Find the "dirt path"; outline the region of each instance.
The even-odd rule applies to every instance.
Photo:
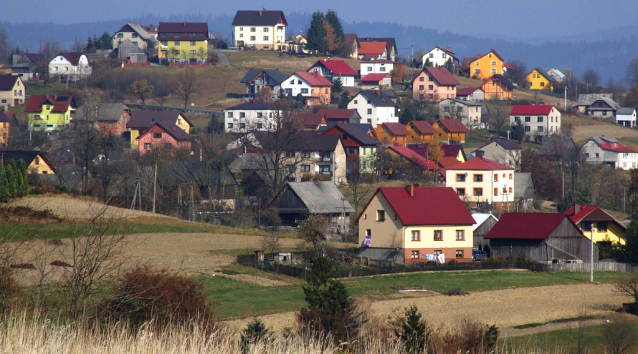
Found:
[[[390,315],[395,308],[416,305],[424,314],[429,324],[437,326],[442,324],[454,325],[460,320],[467,317],[489,324],[495,324],[502,330],[504,335],[521,335],[524,331],[509,331],[514,326],[532,323],[544,323],[551,320],[575,317],[585,315],[590,316],[610,314],[624,302],[629,300],[625,297],[615,295],[612,284],[580,284],[578,285],[568,285],[498,290],[473,293],[467,296],[447,296],[441,295],[404,299],[398,299],[372,302],[368,307],[373,315],[382,318]],[[277,330],[292,324],[294,320],[294,312],[269,315],[261,317],[267,325]],[[241,327],[248,319],[227,321],[232,326]],[[530,333],[533,328],[527,329]]]

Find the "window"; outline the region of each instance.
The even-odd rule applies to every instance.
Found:
[[[263,118],[263,113],[261,112],[257,112],[257,118]]]
[[[301,85],[302,83],[302,81],[301,80],[297,80],[297,84]]]
[[[412,231],[411,234],[412,238],[410,239],[413,241],[420,241],[420,231]]]
[[[490,71],[490,73],[495,74],[496,73],[496,69],[494,68],[493,67]]]
[[[602,114],[604,116],[608,115],[607,114],[607,111],[603,111]]]
[[[422,90],[420,91],[424,90],[424,85],[419,85],[419,90]]]
[[[190,50],[190,54],[192,55],[196,55],[196,50]]]
[[[433,77],[429,76],[428,77],[428,81],[431,82],[433,81]]]
[[[482,182],[483,180],[483,175],[481,174],[474,174],[474,182]]]
[[[368,115],[372,114],[372,109],[367,109],[367,113]]]
[[[465,194],[465,188],[457,188],[457,195],[460,196],[464,196]]]
[[[118,33],[117,36],[117,38],[123,38],[123,33]]]
[[[250,36],[250,40],[253,41],[257,40],[256,39],[256,36]]]
[[[307,88],[302,88],[301,91],[302,94],[307,94],[309,92]]]
[[[509,192],[511,195],[513,190],[512,187],[509,187]]]
[[[491,61],[491,65],[496,65],[496,61]]]
[[[262,123],[258,123],[256,124],[257,128],[258,129],[262,129],[263,128],[263,124]]]
[[[543,122],[543,117],[542,116],[538,116],[537,118],[537,122]]]
[[[285,156],[288,158],[294,158],[295,156],[295,152],[293,151],[286,151]]]
[[[300,154],[301,158],[310,158],[310,152],[308,151],[302,151]]]
[[[537,129],[538,132],[542,132],[544,131],[544,127],[542,126],[538,126]]]
[[[263,40],[266,41],[270,40],[269,39],[269,36],[263,36]]]
[[[255,27],[251,27],[250,30],[250,32],[256,32],[256,28]]]
[[[173,53],[175,55],[179,55],[180,53],[180,51],[178,50],[174,50]]]
[[[190,37],[196,37],[197,35],[197,33],[190,33]]]
[[[456,240],[459,241],[464,241],[465,239],[465,235],[464,230],[456,230]]]
[[[239,36],[241,38],[243,38],[243,33],[240,33]]]
[[[479,61],[476,61],[475,64],[477,67],[479,65]],[[479,69],[474,69],[477,70]],[[477,72],[476,70],[475,72]]]
[[[156,139],[160,139],[162,138],[162,134],[160,133],[154,133],[154,138]]]
[[[310,172],[310,165],[301,165],[301,172]]]
[[[268,27],[264,27],[266,28],[263,28],[263,32],[269,32],[269,28]]]
[[[178,46],[180,45],[180,41],[175,41],[174,44]]]
[[[151,149],[151,145],[150,143],[146,143],[145,142],[144,147],[146,150],[150,150]]]
[[[540,85],[542,87],[546,86],[545,85],[545,82],[541,82]]]
[[[491,53],[487,56],[491,58],[493,55]]]
[[[513,179],[513,175],[511,172],[509,175],[509,179],[512,180]]]
[[[370,72],[372,71],[372,67],[370,65],[368,68],[367,66],[367,71]]]
[[[433,237],[434,241],[442,241],[442,230],[434,230],[434,235]]]
[[[599,158],[599,153],[595,153],[595,157],[598,158]]]
[[[385,221],[385,211],[383,210],[378,210],[377,213],[377,221]]]
[[[498,182],[498,174],[494,174],[494,182]]]
[[[285,166],[285,171],[288,173],[290,173],[294,171],[294,166],[289,164]]]
[[[601,222],[597,222],[597,226],[598,232],[607,232],[607,222],[605,221]]]
[[[429,56],[429,58],[434,58],[434,54],[432,53],[430,53]]]
[[[419,259],[419,252],[418,250],[414,250],[412,251],[411,252],[411,258],[414,259]]]
[[[423,82],[424,81],[424,77],[421,76],[419,79],[420,82]]]
[[[190,41],[190,45],[193,46],[197,45],[196,44],[196,41]]]
[[[482,188],[474,188],[474,196],[481,196],[483,195],[483,191]]]
[[[464,174],[457,174],[456,177],[456,181],[459,182],[465,182],[466,178],[466,175]]]
[[[531,117],[525,117],[525,122],[531,122]]]
[[[239,114],[239,118],[245,118],[245,112],[240,112]]]
[[[240,129],[245,129],[246,128],[246,124],[244,123],[240,123]]]
[[[456,258],[464,258],[464,251],[462,250],[456,250],[455,254]]]
[[[179,33],[174,33],[174,37],[176,38],[180,38],[181,34]]]
[[[524,129],[525,132],[530,132],[531,130],[530,126],[525,126]]]
[[[581,227],[582,231],[592,231],[592,222],[586,221],[584,221],[581,223]]]
[[[442,254],[442,250],[435,250],[433,251],[434,255],[438,256],[438,255]]]
[[[428,89],[431,90],[433,90],[433,85],[428,85]]]
[[[231,129],[233,128],[233,123],[228,123],[228,128]]]
[[[229,118],[233,118],[233,112],[228,112],[227,117]]]
[[[379,70],[381,72],[385,72],[386,70],[386,68],[384,67],[380,67]]]
[[[497,197],[498,195],[498,188],[494,188],[494,196]]]

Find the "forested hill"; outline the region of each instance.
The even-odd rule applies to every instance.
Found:
[[[475,37],[396,23],[347,22],[347,15],[341,14],[344,19],[344,31],[366,37],[392,37],[396,38],[400,55],[404,57],[419,49],[427,50],[436,45],[452,48],[461,58],[487,52],[491,48],[496,50],[508,61],[518,59],[526,63],[529,69],[536,67],[561,67],[572,68],[577,76],[585,70],[591,68],[598,72],[606,85],[612,79],[616,85],[624,83],[625,69],[631,59],[638,56],[638,47],[636,39],[638,27],[632,27],[628,30],[615,32],[609,31],[591,35],[592,41],[546,42],[536,44],[519,41]],[[148,23],[156,24],[161,21],[184,21],[207,22],[211,33],[220,33],[226,39],[230,38],[232,29],[232,16],[217,16],[197,14],[177,14],[167,17],[148,16],[111,21],[71,24],[31,23],[1,23],[7,30],[9,40],[14,46],[18,44],[32,51],[38,51],[42,42],[49,41],[57,41],[70,48],[75,40],[85,41],[89,36],[100,35],[106,31],[111,34],[118,30],[126,22]],[[287,14],[290,34],[305,30],[310,21],[310,14]]]

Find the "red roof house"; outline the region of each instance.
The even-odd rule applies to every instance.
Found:
[[[553,105],[514,105],[509,115],[549,115],[554,107]]]
[[[470,130],[458,119],[454,118],[448,119],[438,119],[433,125],[434,129],[436,129],[439,134],[440,141],[446,140],[449,142],[455,141],[453,142],[464,143],[465,141],[465,133]]]
[[[358,54],[360,59],[363,58],[376,58],[381,59],[387,57],[387,52],[386,48],[387,44],[386,42],[359,42]]]
[[[417,166],[422,170],[421,173],[424,173],[431,170],[435,170],[436,166],[433,161],[426,159],[428,158],[424,155],[419,154],[413,150],[405,146],[389,146],[386,151],[391,154],[401,157],[411,162]],[[388,173],[391,171],[387,171]]]
[[[627,227],[599,206],[576,204],[563,213],[568,216],[573,223],[577,225],[586,237],[590,238],[593,230],[594,238],[594,242],[599,243],[606,243],[609,248],[613,243],[625,244],[625,235]]]
[[[418,75],[414,77],[412,82],[413,90],[413,99],[418,100],[428,100],[437,102],[441,100],[456,97],[456,86],[460,85],[457,79],[444,67],[425,67]]]
[[[152,151],[152,150],[163,149],[169,150],[174,149],[191,149],[194,138],[176,125],[165,122],[157,122],[137,138],[139,141],[139,152],[140,156]]]
[[[357,72],[353,69],[343,60],[330,60],[320,59],[307,70],[309,72],[314,71],[313,68],[325,68],[329,75],[323,75],[323,71],[318,71],[324,76],[357,76]]]

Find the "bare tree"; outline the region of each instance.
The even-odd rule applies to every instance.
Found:
[[[176,92],[176,85],[173,79],[169,77],[158,76],[151,79],[152,86],[154,87],[154,97],[160,106],[161,108],[165,104],[171,93]]]
[[[602,331],[602,341],[611,354],[620,354],[628,352],[638,344],[638,333],[633,323],[621,317],[614,317],[609,323],[604,325]]]
[[[281,241],[279,237],[275,235],[275,229],[273,229],[273,232],[263,237],[260,243],[263,248],[270,254],[273,255],[280,249],[281,245]]]
[[[311,242],[315,249],[316,255],[324,255],[324,250],[322,246],[323,241],[324,237],[328,230],[328,220],[323,216],[314,214],[309,216],[307,220],[303,221],[300,225],[300,229],[299,233],[307,242]]]
[[[175,92],[178,97],[184,101],[184,108],[187,108],[188,102],[192,95],[196,94],[199,90],[199,85],[197,76],[194,69],[188,65],[184,70],[184,72],[179,75],[177,79],[176,88]]]
[[[588,69],[583,72],[582,77],[582,81],[587,84],[592,86],[593,87],[600,85],[600,77],[598,73],[592,69]]]
[[[635,307],[633,311],[638,312],[638,274],[634,274],[630,276],[622,277],[616,282],[615,287],[616,292],[622,295],[629,296],[633,298]]]
[[[626,69],[626,79],[629,86],[629,87],[633,87],[637,85],[638,85],[638,58],[633,58],[629,63]]]
[[[520,60],[513,60],[509,62],[513,65],[513,68],[508,68],[505,74],[507,78],[516,83],[521,87],[526,84],[526,78],[528,73],[527,68],[525,63]]]
[[[506,129],[509,125],[509,113],[511,110],[511,106],[505,102],[501,100],[495,99],[485,100],[486,105],[490,118],[490,122],[492,126],[496,131],[498,137],[500,137],[502,132],[506,131]]]

